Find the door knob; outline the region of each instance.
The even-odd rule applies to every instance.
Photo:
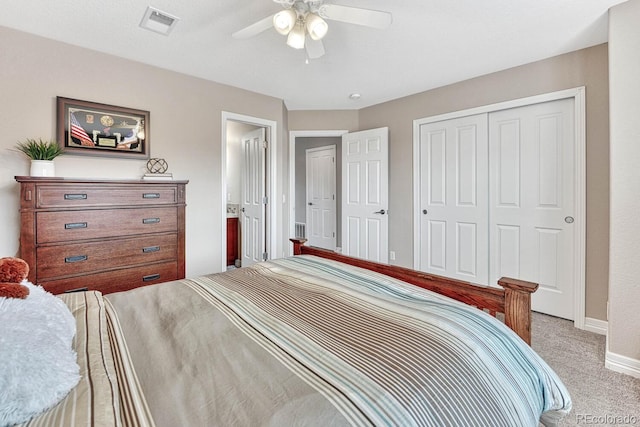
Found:
[[[308,202],[309,207],[310,206],[314,204],[312,202]]]
[[[427,209],[423,209],[422,212],[422,213],[426,215],[428,213]]]
[[[245,208],[243,208],[245,207],[241,208],[241,212],[245,213],[243,212],[245,212]]]
[[[375,214],[379,214],[383,215],[387,212],[383,209],[380,210],[373,213]]]
[[[570,224],[574,222],[574,218],[572,216],[568,216],[564,218],[564,221],[569,224]]]

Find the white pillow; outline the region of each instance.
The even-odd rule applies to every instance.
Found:
[[[72,347],[72,341],[76,331],[75,319],[63,301],[29,282],[23,280],[22,284],[30,288],[30,294],[26,299],[0,298],[0,427],[24,422],[58,403],[79,382],[79,367],[76,361],[76,354]]]

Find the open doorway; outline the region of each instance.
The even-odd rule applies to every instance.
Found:
[[[378,262],[387,263],[389,257],[388,242],[388,127],[353,132],[341,131],[291,131],[290,136],[290,236],[309,238],[305,235],[301,235],[300,230],[304,224],[299,223],[302,212],[306,210],[302,200],[300,183],[305,175],[296,169],[299,146],[307,138],[316,138],[322,140],[321,144],[326,145],[333,143],[330,137],[339,138],[335,143],[341,152],[336,157],[343,163],[335,169],[342,171],[337,188],[342,188],[336,211],[340,219],[336,220],[338,235],[336,251],[352,256]]]
[[[341,163],[341,136],[348,132],[345,130],[330,130],[326,131],[290,131],[289,145],[290,161],[290,192],[290,236],[309,238],[308,234],[309,230],[307,191],[307,150],[312,150],[320,147],[335,146],[336,152],[335,178],[336,188],[336,206],[334,222],[335,226],[335,241],[337,245],[336,250],[340,251],[339,244],[341,237],[341,211]]]
[[[223,223],[221,236],[222,270],[235,268],[269,258],[269,253],[275,253],[273,246],[276,240],[272,238],[275,228],[275,217],[272,200],[273,184],[270,178],[273,170],[274,146],[270,142],[275,140],[276,130],[276,123],[272,121],[230,113],[223,112],[222,123],[222,193],[223,197],[222,210]]]

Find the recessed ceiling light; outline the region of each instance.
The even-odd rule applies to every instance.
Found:
[[[155,8],[148,6],[148,7],[140,23],[140,27],[165,35],[169,34],[175,26],[179,19],[178,17],[174,16]]]
[[[349,95],[349,99],[356,100],[360,99],[361,98],[361,94],[357,93],[353,93]]]

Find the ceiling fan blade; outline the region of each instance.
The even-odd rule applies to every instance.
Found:
[[[315,59],[319,58],[325,54],[325,51],[323,43],[321,40],[314,40],[309,37],[306,39],[305,44],[306,52],[309,59]]]
[[[384,29],[388,28],[392,21],[392,15],[388,12],[352,7],[332,4],[325,4],[319,7],[319,15],[324,18],[337,21],[365,26],[380,29]]]
[[[240,30],[233,33],[231,37],[238,39],[244,39],[252,37],[268,29],[273,27],[273,15],[271,15],[254,23]]]

